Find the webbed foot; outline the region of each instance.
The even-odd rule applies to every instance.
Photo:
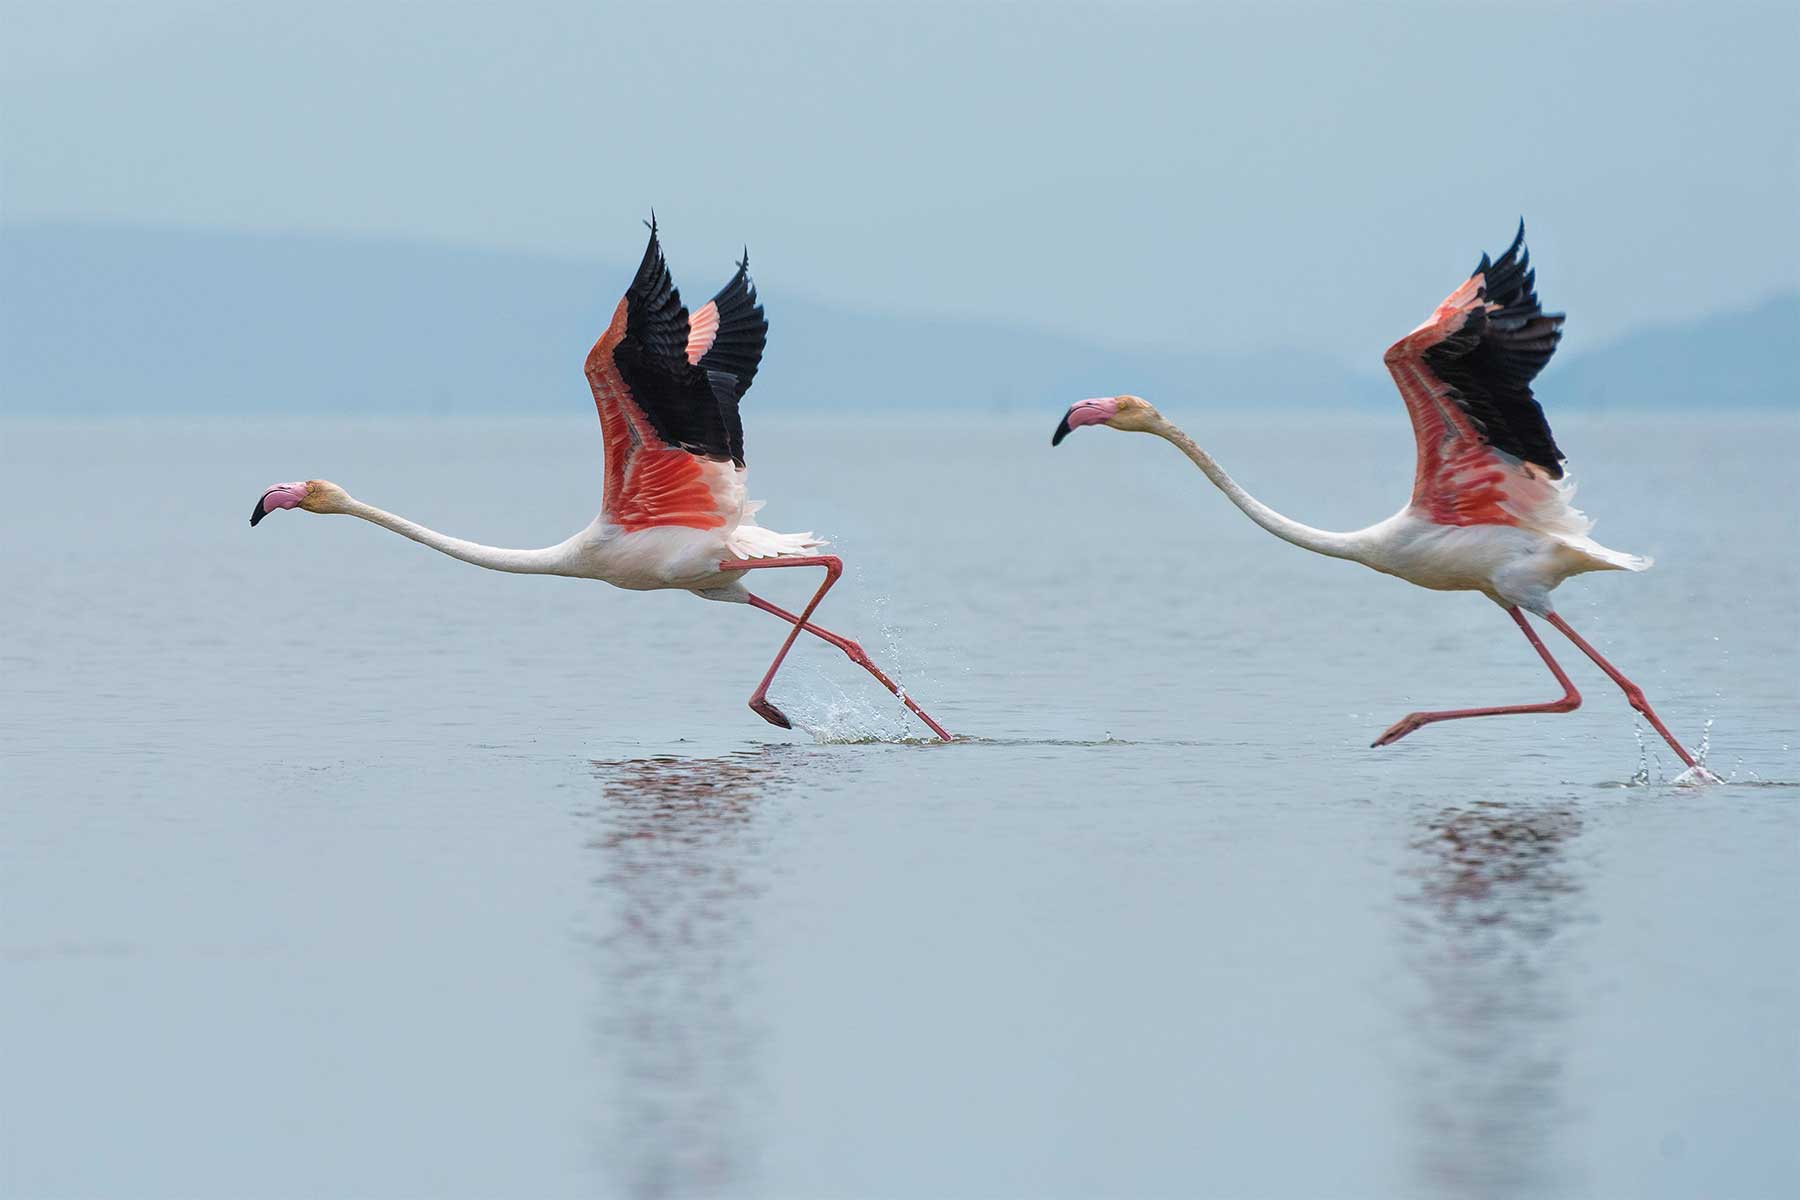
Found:
[[[771,724],[784,729],[792,729],[792,723],[784,713],[765,697],[758,696],[751,699],[748,706],[765,720]]]

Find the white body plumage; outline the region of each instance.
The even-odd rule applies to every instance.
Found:
[[[1549,593],[1568,577],[1588,572],[1608,570],[1643,571],[1653,560],[1608,549],[1581,534],[1555,533],[1523,525],[1443,526],[1407,507],[1385,521],[1346,536],[1354,552],[1346,555],[1376,570],[1435,591],[1473,590],[1482,592],[1504,607],[1515,605],[1542,616],[1551,610]]]

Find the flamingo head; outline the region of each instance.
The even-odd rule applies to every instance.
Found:
[[[342,512],[349,499],[349,495],[332,482],[321,480],[310,480],[299,482],[279,484],[266,490],[256,503],[250,517],[250,524],[254,526],[270,513],[279,509],[299,508],[314,513]]]
[[[1078,402],[1066,412],[1053,436],[1052,445],[1057,445],[1073,430],[1082,426],[1101,424],[1117,429],[1131,431],[1149,431],[1159,415],[1151,405],[1140,397],[1129,395],[1089,399]]]

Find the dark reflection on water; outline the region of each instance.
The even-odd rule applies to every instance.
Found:
[[[1567,1054],[1568,970],[1564,936],[1579,912],[1580,890],[1568,848],[1583,828],[1579,815],[1570,807],[1478,803],[1442,809],[1425,817],[1413,847],[1414,886],[1407,895],[1407,958],[1426,997],[1418,1016],[1414,1106],[1415,1164],[1423,1193],[1438,1196],[1482,1198],[1555,1195],[1572,1189],[1559,1136],[1569,1116],[1564,1077]]]
[[[604,1171],[624,1193],[638,1198],[724,1193],[753,1170],[744,1111],[758,1089],[750,935],[754,901],[767,885],[762,814],[767,798],[791,784],[794,767],[785,746],[703,759],[652,758],[591,764],[603,791],[595,817],[602,830],[590,844],[602,859],[595,885],[616,915],[610,930],[599,937],[605,1000],[599,1033],[614,1092],[605,1120]]]

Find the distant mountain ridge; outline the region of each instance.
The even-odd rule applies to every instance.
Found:
[[[14,415],[432,413],[556,415],[587,399],[580,365],[629,279],[630,265],[561,260],[479,249],[323,235],[270,235],[68,224],[0,225],[0,412]],[[1197,404],[1304,406],[1398,403],[1384,375],[1349,371],[1325,355],[1299,350],[1234,356],[1107,346],[1028,325],[887,313],[787,296],[775,280],[759,286],[774,329],[751,405],[772,408],[1056,408],[1082,396],[1127,391],[1187,397]],[[1788,351],[1800,326],[1800,294],[1779,296],[1754,309],[1637,334],[1556,366],[1555,405],[1778,406],[1793,401]],[[686,279],[685,300],[697,307],[731,272],[723,262],[715,277]]]
[[[1560,363],[1555,382],[1557,403],[1592,408],[1607,406],[1703,409],[1714,407],[1773,409],[1800,407],[1800,370],[1796,370],[1796,352],[1800,350],[1800,292],[1774,295],[1746,309],[1708,315],[1690,321],[1642,328],[1595,350]]]

